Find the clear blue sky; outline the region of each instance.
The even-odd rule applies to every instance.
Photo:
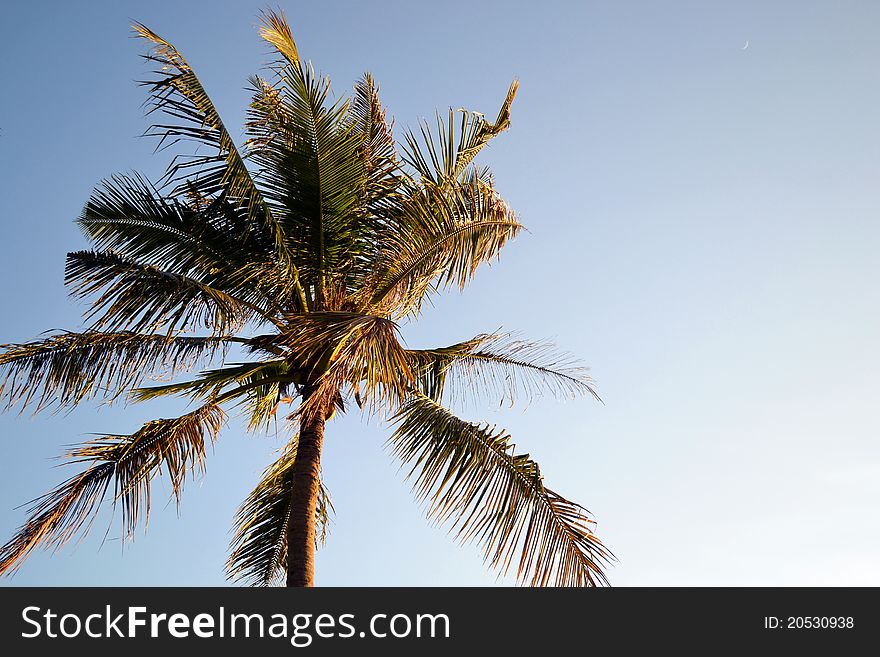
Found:
[[[588,507],[600,522],[598,532],[620,561],[608,574],[615,585],[880,585],[880,377],[880,300],[880,118],[880,4],[873,2],[782,2],[360,3],[283,1],[301,50],[345,94],[364,69],[373,72],[399,128],[451,105],[494,114],[512,77],[521,81],[510,130],[481,156],[494,167],[498,185],[529,228],[465,293],[447,296],[404,334],[410,345],[446,344],[501,326],[555,341],[589,363],[606,404],[541,400],[527,409],[466,408],[465,416],[500,423],[541,463],[549,485]],[[144,130],[141,43],[130,38],[129,20],[140,20],[181,48],[231,127],[243,124],[246,80],[267,58],[255,28],[259,2],[154,2],[6,2],[0,27],[2,240],[0,244],[0,342],[24,341],[49,328],[78,328],[80,307],[66,298],[62,277],[65,252],[86,247],[73,222],[95,183],[114,172],[136,169],[156,177],[167,161],[138,136]],[[323,469],[338,512],[326,547],[318,555],[319,585],[482,585],[496,582],[473,547],[459,547],[425,520],[382,445],[387,432],[352,415],[329,425]],[[118,521],[104,542],[105,516],[88,539],[51,557],[38,552],[7,585],[221,585],[231,517],[281,439],[247,434],[234,422],[219,441],[202,483],[189,486],[179,514],[158,495],[148,532],[123,548]],[[91,432],[128,432],[152,417],[171,417],[183,408],[170,402],[125,408],[86,406],[67,416],[0,416],[0,533],[4,542],[26,517],[17,507],[67,476],[50,459]]]

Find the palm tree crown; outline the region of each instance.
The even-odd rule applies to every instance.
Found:
[[[408,133],[399,149],[369,73],[356,84],[351,99],[332,101],[328,81],[301,60],[284,15],[266,12],[259,32],[278,54],[265,77],[253,76],[245,148],[239,151],[191,67],[172,45],[139,23],[135,33],[150,42],[149,112],[162,117],[149,131],[163,146],[195,141],[201,154],[174,158],[163,179],[154,184],[137,174],[114,176],[96,188],[77,221],[94,248],[68,254],[65,279],[73,296],[89,299],[86,330],[3,347],[1,393],[9,407],[67,408],[97,396],[142,401],[172,394],[190,399],[196,409],[177,418],[149,421],[132,434],[105,436],[70,450],[69,457],[83,469],[32,504],[30,518],[0,550],[0,571],[14,571],[35,547],[57,547],[88,528],[101,502],[109,496],[119,508],[128,536],[149,513],[151,480],[164,472],[178,501],[186,479],[204,468],[207,444],[215,440],[230,409],[245,413],[251,430],[266,428],[284,403],[296,402],[288,417],[292,437],[237,512],[227,575],[252,584],[312,584],[314,543],[322,538],[331,503],[320,479],[320,457],[325,421],[352,405],[389,418],[394,430],[389,440],[392,453],[408,467],[415,491],[433,518],[448,523],[460,539],[479,542],[489,563],[503,572],[514,567],[520,582],[532,585],[593,585],[607,583],[602,569],[612,557],[593,533],[588,512],[546,487],[536,462],[516,450],[506,431],[458,419],[442,403],[454,393],[481,388],[500,395],[549,392],[565,396],[595,393],[583,367],[545,345],[494,333],[435,350],[406,349],[395,322],[415,317],[426,299],[449,286],[462,287],[522,229],[517,217],[496,191],[488,168],[473,163],[483,146],[507,128],[517,83],[513,83],[494,122],[460,109]],[[199,366],[193,377],[145,387],[145,376],[160,370],[173,375]],[[229,349],[248,355],[244,362],[230,362]]]

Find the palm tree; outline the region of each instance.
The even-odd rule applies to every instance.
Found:
[[[332,102],[328,82],[301,59],[283,14],[264,13],[260,33],[278,55],[265,77],[252,77],[245,151],[239,151],[196,75],[175,47],[139,23],[135,33],[150,42],[149,112],[165,116],[148,131],[164,146],[195,141],[202,154],[175,158],[156,185],[137,175],[116,175],[95,189],[77,222],[95,249],[68,253],[65,278],[73,296],[90,299],[84,332],[64,332],[23,344],[4,345],[2,394],[8,406],[66,409],[94,397],[143,401],[174,394],[189,399],[196,409],[179,417],[149,421],[132,434],[103,436],[72,449],[67,456],[85,468],[33,503],[30,518],[0,550],[0,572],[14,571],[36,546],[56,548],[87,529],[110,489],[128,537],[149,513],[152,478],[165,472],[177,503],[187,478],[203,470],[207,443],[215,441],[230,407],[246,414],[250,430],[266,429],[283,404],[298,400],[287,418],[291,438],[237,512],[227,576],[253,584],[313,585],[315,545],[321,541],[332,506],[321,480],[320,461],[326,421],[354,405],[391,421],[390,451],[408,466],[414,489],[434,519],[448,523],[459,539],[479,542],[488,563],[504,572],[514,566],[520,582],[532,585],[594,585],[608,583],[602,569],[612,557],[593,533],[588,512],[545,486],[537,463],[517,451],[505,431],[459,419],[441,404],[455,393],[483,389],[506,398],[517,393],[596,394],[584,369],[547,346],[496,333],[437,349],[406,349],[396,322],[415,318],[426,298],[450,286],[465,287],[481,263],[491,261],[522,226],[495,190],[490,170],[473,162],[485,144],[507,128],[517,85],[514,81],[494,122],[462,109],[408,134],[399,150],[369,73],[356,84],[351,99]],[[193,370],[203,368],[189,379],[144,387],[145,375]]]

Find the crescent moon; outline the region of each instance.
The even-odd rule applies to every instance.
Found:
[[[741,50],[745,50],[748,49],[749,45],[749,41],[747,39],[745,43],[745,44],[741,49]]]

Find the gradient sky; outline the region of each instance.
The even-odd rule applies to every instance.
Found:
[[[466,417],[500,423],[541,464],[548,485],[589,508],[598,521],[598,533],[620,560],[608,573],[614,585],[880,585],[880,378],[878,283],[880,279],[880,81],[880,4],[873,2],[739,2],[426,3],[282,2],[302,52],[344,95],[364,70],[372,71],[399,130],[440,109],[465,106],[494,116],[512,77],[521,81],[510,130],[480,156],[495,169],[497,184],[529,229],[463,294],[452,292],[402,333],[411,346],[446,345],[502,326],[574,351],[590,366],[606,405],[586,399],[564,403],[546,399],[509,409],[483,403],[461,410]],[[5,2],[0,30],[3,91],[0,109],[0,184],[2,207],[0,342],[25,341],[50,328],[79,328],[81,306],[67,299],[62,282],[64,254],[86,246],[73,222],[95,183],[115,172],[138,170],[156,178],[167,162],[143,133],[143,43],[129,37],[132,18],[145,23],[184,52],[236,136],[246,107],[245,79],[268,59],[255,27],[261,2],[154,2]],[[484,569],[476,546],[457,547],[442,528],[427,523],[383,444],[387,430],[352,415],[329,423],[323,466],[337,512],[327,546],[318,553],[318,585],[483,585],[512,582]],[[222,585],[232,514],[282,441],[280,437],[245,434],[237,420],[221,436],[202,482],[189,486],[178,515],[158,486],[148,532],[123,545],[118,515],[105,541],[106,514],[86,540],[55,555],[36,553],[6,585]],[[0,415],[0,533],[5,541],[26,518],[19,506],[68,476],[51,459],[92,432],[131,432],[148,418],[177,416],[183,405],[163,402],[131,407],[87,405],[66,416]]]

